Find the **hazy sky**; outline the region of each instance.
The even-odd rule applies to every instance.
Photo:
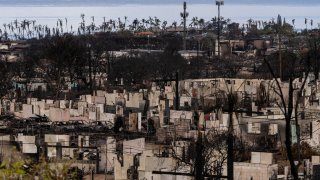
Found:
[[[47,6],[64,5],[88,5],[92,6],[99,5],[107,5],[114,4],[112,5],[123,4],[178,4],[183,2],[184,0],[5,0],[0,0],[0,6],[3,5],[43,5]],[[266,4],[272,5],[275,4],[280,5],[278,4],[285,5],[295,5],[299,4],[304,5],[309,5],[311,6],[316,4],[320,4],[320,0],[225,0],[225,4],[255,4],[259,5]],[[213,4],[215,0],[185,0],[187,2],[191,4]]]
[[[126,16],[130,22],[135,18],[142,19],[156,16],[162,20],[167,20],[170,24],[174,21],[181,22],[180,13],[182,10],[182,4],[183,0],[0,0],[0,25],[11,22],[16,19],[21,20],[28,19],[36,20],[37,23],[44,24],[51,26],[55,26],[57,19],[63,19],[68,18],[69,24],[77,28],[81,19],[79,14],[85,14],[87,22],[91,22],[91,17],[94,16],[97,24],[101,23],[104,16],[108,19],[117,19]],[[284,4],[290,0],[280,0],[273,4],[274,0],[269,0],[269,4],[264,4],[267,0],[225,0],[225,4],[221,9],[221,15],[226,18],[230,18],[233,22],[246,23],[249,18],[256,20],[260,20],[269,21],[273,18],[277,18],[278,13],[289,22],[295,19],[296,28],[305,28],[305,17],[309,20],[313,19],[314,27],[320,25],[320,0],[303,0],[304,4],[295,4],[303,1],[299,0],[291,0],[288,4]],[[217,8],[213,0],[187,0],[188,4],[189,20],[193,17],[203,18],[208,21],[217,15]]]

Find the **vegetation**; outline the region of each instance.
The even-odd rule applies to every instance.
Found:
[[[53,161],[49,161],[42,157],[39,161],[35,161],[25,156],[21,153],[15,149],[12,149],[10,153],[4,154],[0,167],[0,177],[3,179],[10,179],[14,180],[23,179],[29,180],[38,178],[39,179],[53,180],[78,179],[82,176],[80,171],[76,168],[72,166],[73,161],[71,160],[58,163]]]

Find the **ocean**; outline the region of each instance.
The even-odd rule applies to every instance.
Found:
[[[103,16],[107,20],[112,19],[116,20],[120,17],[123,21],[125,16],[128,17],[128,24],[136,18],[141,20],[142,18],[147,19],[150,17],[157,17],[162,21],[167,20],[169,25],[174,21],[181,22],[180,13],[182,10],[182,5],[175,4],[161,5],[137,5],[131,4],[133,5],[85,6],[12,6],[0,7],[0,25],[3,30],[3,24],[12,22],[16,19],[20,22],[25,19],[30,20],[35,20],[37,24],[47,25],[50,27],[55,27],[58,19],[62,19],[64,24],[67,17],[68,21],[68,26],[78,27],[81,21],[80,14],[85,14],[85,19],[88,24],[92,21],[92,16],[94,16],[96,26],[99,25],[103,22]],[[221,14],[225,19],[229,18],[233,22],[237,22],[241,24],[247,23],[248,19],[270,21],[272,18],[277,19],[278,13],[290,23],[295,19],[295,28],[298,29],[311,28],[310,21],[312,18],[313,22],[313,28],[318,28],[320,21],[319,5],[315,6],[302,6],[294,5],[290,6],[278,5],[230,5],[226,4],[221,7]],[[187,10],[189,13],[188,21],[191,22],[192,17],[204,18],[207,21],[218,15],[217,6],[213,4],[192,4],[188,5]],[[305,24],[305,17],[308,21],[307,27]]]

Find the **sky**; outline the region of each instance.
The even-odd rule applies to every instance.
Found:
[[[182,4],[183,0],[0,0],[0,26],[5,23],[9,23],[15,20],[22,21],[25,19],[34,20],[40,24],[45,24],[52,27],[56,25],[57,19],[63,19],[68,18],[68,24],[77,27],[81,21],[80,14],[86,14],[86,21],[90,22],[93,15],[97,24],[101,24],[104,17],[108,19],[116,19],[127,16],[130,22],[135,18],[142,19],[142,18],[157,17],[161,20],[167,20],[169,24],[174,21],[181,22],[180,13],[182,10]],[[221,15],[226,18],[230,18],[233,22],[246,23],[248,19],[269,21],[273,18],[277,18],[278,14],[286,18],[287,22],[291,22],[295,18],[295,28],[305,28],[305,17],[309,20],[313,19],[314,28],[320,26],[320,0],[303,0],[288,0],[225,0],[225,4],[221,9]],[[217,16],[217,8],[213,0],[186,0],[188,3],[189,20],[193,17],[203,18],[207,21]]]
[[[32,5],[55,6],[67,5],[68,6],[86,5],[90,6],[101,5],[111,5],[136,4],[178,4],[183,2],[184,0],[0,0],[0,6],[21,5],[28,5],[32,6]],[[272,5],[311,5],[309,6],[316,5],[320,5],[320,0],[225,0],[225,4],[240,4],[244,5],[246,4],[250,5],[254,4],[259,5],[265,4]],[[213,4],[215,0],[186,0],[189,4]]]

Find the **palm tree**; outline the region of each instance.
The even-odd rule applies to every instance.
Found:
[[[271,22],[270,20],[269,24],[274,25],[275,23],[275,19],[273,18],[271,18]]]
[[[69,19],[65,18],[65,23],[67,32],[68,34],[68,20]]]
[[[84,35],[85,33],[85,14],[81,14],[80,16],[82,20],[82,22],[80,24],[80,31],[81,29]],[[80,33],[79,29],[78,28],[78,33]]]
[[[22,38],[25,39],[24,35],[27,27],[28,26],[28,22],[26,19],[22,21],[21,24],[22,34]]]
[[[223,24],[228,25],[231,23],[231,19],[229,18],[227,19],[224,21],[223,20]],[[259,24],[257,23],[261,21],[256,21],[256,26]]]
[[[191,19],[191,23],[188,25],[191,27],[193,27],[197,28],[198,24],[198,17],[194,17]]]
[[[258,24],[259,29],[261,29],[262,25],[262,20],[261,22],[259,19]]]
[[[154,19],[154,25],[155,27],[159,27],[161,22],[162,21],[155,16]]]
[[[126,29],[126,24],[128,20],[128,17],[126,16],[124,16],[124,29]]]
[[[14,20],[15,28],[18,28],[18,20],[16,19]]]
[[[253,22],[253,19],[250,18],[248,21],[248,25],[250,28]]]
[[[30,30],[30,21],[26,20],[25,20],[27,27],[28,30]]]
[[[85,18],[85,14],[81,14],[80,16],[83,22],[85,21],[84,18]]]
[[[175,21],[173,21],[172,25],[174,28],[176,32],[177,26],[177,22]]]
[[[212,28],[214,31],[217,30],[218,23],[218,19],[219,18],[215,17],[211,19],[212,24]]]
[[[262,27],[265,28],[267,25],[268,24],[267,21],[263,21],[262,23]]]
[[[103,17],[103,21],[101,26],[100,27],[100,31],[101,29],[104,33],[105,32],[107,27],[106,19],[107,18]]]
[[[308,19],[306,17],[305,19],[306,31],[307,29],[307,25]]]
[[[144,19],[141,19],[142,25],[144,28],[145,30],[146,28],[145,27],[146,23],[145,25],[146,21],[146,19],[142,18]]]
[[[73,33],[73,26],[71,24],[70,28],[72,35]]]
[[[136,17],[132,22],[132,27],[134,31],[137,30],[140,23],[138,19]]]
[[[168,21],[163,21],[162,26],[162,30],[165,31],[166,30],[167,22]]]
[[[148,29],[150,27],[150,23],[149,19],[145,21],[145,26],[146,28],[144,29]]]
[[[57,29],[59,25],[60,27],[60,31],[63,32],[63,23],[61,19],[58,19],[57,24]]]
[[[295,26],[295,19],[292,19],[292,25]]]
[[[205,20],[202,18],[201,17],[198,21],[199,26],[201,29],[202,30],[204,28],[205,24]]]
[[[7,30],[7,24],[5,23],[3,24],[4,30],[5,33]]]
[[[147,22],[149,25],[149,29],[154,25],[154,21],[152,17],[150,15],[149,18],[147,21]]]
[[[33,20],[31,21],[32,23],[32,32],[33,38],[35,36],[35,32],[36,24],[35,25],[36,21],[37,20]]]
[[[10,35],[12,30],[11,28],[11,24],[9,24],[11,23],[7,24],[8,30],[10,31]]]
[[[119,19],[118,17],[118,26],[119,30],[124,31],[125,29],[125,23],[122,22],[120,17]]]
[[[112,26],[111,25],[111,30],[114,29],[112,30],[116,30],[116,24],[115,20],[110,19],[109,22]]]
[[[93,15],[92,18],[91,16],[92,21],[88,28],[89,30],[89,32],[93,33],[94,33],[95,29],[96,31],[95,19]],[[91,33],[89,33],[89,34],[90,34]]]

